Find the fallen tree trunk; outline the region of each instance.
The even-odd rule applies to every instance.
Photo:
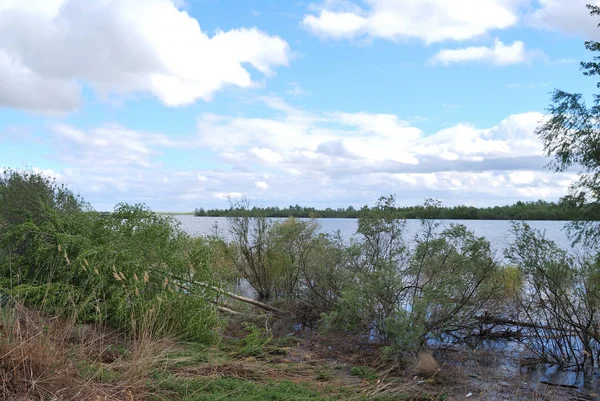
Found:
[[[280,313],[284,312],[280,309],[259,301],[250,298],[244,297],[239,295],[222,289],[211,285],[207,283],[199,282],[193,282],[192,284],[198,285],[207,288],[211,289],[219,293],[245,303],[251,304],[258,307],[271,312]],[[189,291],[190,289],[182,284],[178,284],[178,287],[184,290]]]
[[[208,283],[193,281],[174,276],[173,274],[164,272],[160,272],[161,274],[165,274],[178,281],[177,286],[181,289],[188,291],[191,289],[180,282],[186,282],[191,284],[200,286],[206,288],[211,289],[219,293],[232,298],[261,308],[270,312],[279,313],[284,313],[284,311],[280,309],[259,301],[250,298],[244,297],[209,284]],[[150,269],[150,271],[158,271],[154,269]]]
[[[217,305],[217,310],[223,313],[234,315],[242,315],[242,313],[225,307],[223,306]]]
[[[524,322],[501,318],[485,314],[486,315],[473,317],[478,321],[485,324],[489,324],[502,325],[522,327],[539,329],[550,330],[557,330],[559,329],[550,326],[537,324],[530,322]]]

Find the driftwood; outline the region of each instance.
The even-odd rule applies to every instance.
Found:
[[[182,281],[186,282],[206,288],[211,289],[219,293],[242,302],[248,303],[268,311],[271,312],[283,314],[285,312],[280,309],[259,301],[250,298],[244,297],[209,284],[202,282],[192,281],[175,276],[171,274],[166,274],[176,280],[180,282],[176,284],[181,290],[190,291],[190,288],[181,283]],[[155,271],[154,269],[150,269],[151,271]],[[160,272],[163,274],[165,272]]]
[[[211,285],[207,283],[199,282],[194,282],[193,284],[197,285],[214,290],[214,291],[242,302],[248,303],[268,311],[278,313],[282,313],[284,312],[280,309],[259,301],[250,298],[244,297],[239,295],[222,289]],[[181,284],[177,284],[179,288],[184,290],[189,291],[189,287],[187,287]]]
[[[554,383],[549,381],[543,380],[541,380],[540,383],[545,384],[551,386],[553,386],[565,388],[578,389],[579,387],[575,385],[564,384],[560,383]]]
[[[505,325],[512,326],[532,328],[550,330],[555,330],[555,328],[545,325],[541,325],[529,322],[524,322],[507,319],[497,317],[486,314],[482,316],[475,316],[475,319],[482,323],[487,324]]]
[[[242,313],[231,309],[223,306],[217,305],[217,310],[223,313],[234,315],[242,315]]]

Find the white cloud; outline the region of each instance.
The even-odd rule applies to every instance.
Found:
[[[303,26],[318,36],[337,39],[357,38],[362,37],[395,40],[417,39],[429,43],[443,42],[448,40],[461,41],[484,35],[493,30],[505,29],[515,25],[519,18],[518,14],[519,8],[527,0],[452,0],[368,0],[366,9],[353,3],[334,1],[328,1],[316,9],[316,13],[304,15]]]
[[[255,184],[255,186],[259,189],[265,190],[269,188],[269,185],[264,181],[256,181]]]
[[[242,197],[242,194],[238,192],[234,192],[226,193],[219,192],[213,194],[214,197],[221,200],[231,200],[238,199]]]
[[[291,82],[287,85],[291,88],[286,91],[286,93],[295,97],[299,97],[304,96],[308,94],[310,94],[310,92],[301,87],[298,83],[292,82]]]
[[[49,140],[55,148],[53,163],[66,167],[52,170],[101,210],[111,209],[117,201],[148,202],[155,210],[192,210],[196,207],[228,207],[227,198],[248,197],[252,203],[265,205],[297,203],[326,206],[372,202],[383,194],[396,193],[404,204],[420,203],[425,197],[435,197],[451,203],[483,204],[509,202],[519,199],[534,199],[542,194],[557,198],[566,193],[566,189],[575,176],[571,174],[554,174],[546,170],[541,144],[533,132],[544,116],[539,113],[526,113],[509,116],[492,127],[477,127],[470,124],[457,124],[429,134],[416,129],[398,116],[392,114],[332,112],[314,113],[295,108],[279,99],[263,99],[264,108],[261,119],[229,116],[202,115],[198,123],[198,132],[195,136],[181,137],[176,142],[161,134],[140,132],[109,124],[93,129],[79,129],[65,124],[52,126]],[[174,168],[169,164],[172,157],[191,159],[197,149],[205,150],[207,145],[218,155],[216,162],[183,170]]]
[[[567,34],[576,35],[589,39],[596,40],[600,40],[600,30],[597,25],[599,21],[597,16],[590,16],[589,10],[586,8],[586,4],[600,5],[600,1],[582,0],[539,0],[539,7],[530,14],[527,19],[530,24],[539,28],[560,31]]]
[[[491,158],[512,157],[543,156],[543,150],[542,145],[533,132],[543,118],[542,113],[532,112],[512,115],[501,121],[499,125],[489,129],[479,129],[471,125],[459,124],[439,131],[427,137],[415,144],[414,150],[417,154],[431,156],[438,155],[441,159],[454,160],[465,160],[478,161]]]
[[[274,151],[268,148],[258,148],[254,147],[249,150],[249,153],[266,162],[270,163],[274,163],[279,162],[283,160],[283,158],[280,153]]]
[[[516,184],[529,184],[533,183],[536,179],[536,175],[535,172],[529,171],[517,171],[519,172],[510,173],[509,176],[510,181]]]
[[[290,57],[289,45],[281,38],[264,33],[255,28],[242,28],[218,32],[211,37],[201,30],[200,24],[185,11],[179,9],[169,0],[107,0],[99,2],[84,0],[59,0],[17,1],[13,0],[0,3],[0,106],[47,112],[69,111],[77,108],[81,101],[81,85],[89,85],[103,98],[109,94],[150,93],[168,106],[180,106],[189,104],[199,99],[210,100],[215,92],[230,86],[246,88],[254,86],[247,65],[265,75],[272,75],[274,68],[288,64]]]
[[[577,178],[575,174],[565,174],[561,176],[548,171],[524,171],[507,173],[490,171],[478,172],[448,172],[421,174],[402,173],[389,175],[391,179],[396,180],[409,187],[416,188],[426,188],[431,191],[459,191],[471,193],[471,197],[475,194],[480,195],[484,193],[494,196],[510,195],[514,199],[525,198],[530,199],[551,198],[556,199],[566,194],[569,186]],[[478,199],[476,203],[482,203]]]
[[[476,62],[481,62],[499,66],[524,63],[528,61],[529,55],[525,48],[525,44],[521,41],[516,41],[510,45],[506,45],[501,41],[496,39],[493,47],[480,46],[476,47],[469,47],[458,49],[444,49],[440,51],[430,59],[430,64],[440,64],[447,65],[459,63]]]
[[[55,145],[59,151],[55,157],[73,166],[84,166],[90,168],[108,168],[116,171],[125,166],[149,167],[155,164],[154,158],[159,154],[155,147],[177,147],[183,145],[171,140],[166,135],[143,133],[128,129],[118,125],[107,125],[89,130],[80,130],[65,124],[56,124],[51,126],[54,136]]]
[[[291,169],[298,169],[298,164],[308,164],[321,163],[325,166],[347,163],[347,159],[352,159],[359,169],[363,167],[361,163],[372,167],[385,163],[420,166],[424,156],[437,159],[475,161],[491,157],[543,156],[542,148],[533,131],[544,116],[539,113],[527,113],[510,116],[495,127],[482,129],[465,124],[458,124],[429,135],[395,115],[389,114],[331,112],[321,113],[303,112],[281,102],[272,102],[267,105],[276,110],[287,109],[287,113],[269,118],[250,118],[208,115],[201,116],[198,123],[198,146],[209,147],[218,152],[230,163],[241,165],[251,160],[269,168],[280,168],[284,166]]]
[[[36,174],[40,174],[46,177],[57,180],[58,181],[64,181],[64,176],[61,174],[51,169],[42,169],[37,167],[33,167],[31,170]]]
[[[418,161],[406,152],[407,145],[420,137],[421,131],[395,116],[387,114],[333,112],[329,113],[313,114],[298,110],[279,100],[268,99],[265,104],[275,110],[286,111],[282,118],[249,118],[208,115],[202,115],[198,123],[198,133],[199,145],[212,148],[228,159],[236,158],[247,160],[246,156],[269,163],[279,163],[284,162],[295,163],[301,160],[308,163],[317,159],[328,160],[335,160],[339,157],[369,159],[375,162],[382,160],[392,160],[402,163],[414,164]]]

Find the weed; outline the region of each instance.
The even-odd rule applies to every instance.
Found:
[[[331,372],[327,370],[320,370],[317,372],[316,379],[318,381],[329,381],[333,379],[333,376]]]
[[[266,352],[266,346],[271,343],[272,337],[268,329],[259,328],[254,324],[246,324],[245,327],[248,333],[242,341],[242,348],[238,352],[238,356],[245,357],[253,356],[254,357],[264,355]]]
[[[352,376],[356,376],[363,379],[369,380],[373,380],[377,379],[378,375],[370,368],[362,366],[356,366],[351,368],[350,373]]]

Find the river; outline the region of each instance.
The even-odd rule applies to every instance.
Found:
[[[511,221],[495,220],[441,220],[441,227],[447,227],[451,224],[463,224],[476,235],[486,237],[499,259],[503,259],[503,250],[511,243],[514,238],[510,231]],[[211,235],[214,231],[215,225],[222,234],[227,238],[228,228],[228,222],[226,217],[198,217],[190,215],[179,215],[174,216],[181,224],[181,228],[192,236]],[[542,231],[548,239],[552,240],[560,247],[564,249],[572,249],[565,229],[566,221],[526,221],[532,228]],[[350,239],[356,232],[358,224],[358,219],[345,219],[330,218],[326,219],[317,219],[320,225],[321,232],[331,234],[339,230],[343,238]],[[419,220],[407,220],[404,238],[409,242],[421,229],[421,224]]]
[[[524,369],[519,363],[521,356],[526,354],[526,348],[519,342],[512,340],[492,340],[480,342],[475,348],[482,348],[494,356],[495,365],[490,371],[503,380],[509,382],[517,380],[522,382],[523,377],[529,378],[529,385],[535,386],[542,382],[560,386],[568,386],[591,389],[597,392],[600,387],[600,380],[597,375],[582,374],[572,371],[563,371],[551,366],[540,364]],[[485,237],[489,242],[499,261],[507,262],[503,256],[503,251],[512,241],[514,237],[511,233],[511,222],[496,220],[440,220],[441,228],[447,227],[451,224],[463,224],[476,235]],[[227,218],[221,217],[197,217],[189,215],[179,215],[174,216],[181,224],[181,228],[192,236],[212,235],[216,227],[226,239],[229,227]],[[573,253],[578,253],[573,250],[565,229],[566,221],[526,221],[532,228],[543,232],[546,238],[552,240],[560,247]],[[339,230],[343,238],[348,239],[355,235],[358,224],[358,219],[317,219],[320,225],[320,232],[332,234]],[[417,220],[407,220],[404,238],[409,242],[421,229],[421,222]],[[235,291],[249,297],[255,296],[254,292],[247,282],[243,282]],[[458,363],[451,360],[451,364]]]

